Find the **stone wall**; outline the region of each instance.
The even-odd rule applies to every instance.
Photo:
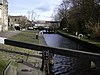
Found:
[[[19,24],[21,26],[26,24],[27,22],[27,17],[25,16],[9,16],[9,26],[15,26],[15,24]]]
[[[7,0],[3,0],[3,4],[0,5],[0,13],[1,11],[0,16],[0,23],[1,27],[0,25],[0,31],[7,31],[8,29],[8,4]]]

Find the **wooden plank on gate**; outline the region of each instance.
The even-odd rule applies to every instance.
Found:
[[[99,59],[100,61],[100,53],[88,52],[80,50],[76,50],[64,48],[52,47],[35,44],[33,44],[22,42],[16,41],[5,39],[5,44],[19,47],[33,50],[42,51],[48,51],[48,49],[50,53],[62,55],[72,57],[76,57],[80,58],[81,56],[81,58],[92,59]]]

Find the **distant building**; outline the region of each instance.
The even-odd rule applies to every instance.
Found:
[[[0,31],[7,31],[8,29],[8,4],[7,0],[0,0]]]
[[[15,25],[19,25],[21,27],[25,27],[28,21],[26,16],[9,16],[9,20],[8,18],[9,22],[9,26],[12,27],[10,26],[14,27]]]
[[[45,24],[46,22],[47,26],[55,26],[56,28],[60,27],[60,21],[46,21]]]
[[[45,21],[39,20],[41,21],[35,21],[35,26],[39,26],[48,27],[55,27],[56,28],[60,27],[60,21]]]

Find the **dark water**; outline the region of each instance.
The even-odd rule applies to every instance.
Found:
[[[80,58],[68,57],[55,54],[54,55],[54,65],[52,69],[53,74],[56,75],[80,75],[78,74],[83,73],[81,72],[85,70],[84,69],[88,66],[89,68],[88,64],[90,63],[84,64],[85,63],[89,61]],[[56,34],[44,34],[44,37],[46,42],[48,46],[57,47],[67,48],[72,49],[83,49],[82,46],[79,45],[79,44],[72,41],[60,35]]]

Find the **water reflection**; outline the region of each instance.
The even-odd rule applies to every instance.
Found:
[[[82,60],[81,58],[81,62],[80,59],[73,58],[74,57],[69,57],[58,55],[55,54],[54,57],[54,65],[52,71],[54,74],[55,75],[75,75],[76,72],[80,72],[80,69],[83,67],[83,69],[86,65],[85,66],[82,64],[86,62],[84,61],[82,61],[83,59]],[[46,42],[48,46],[57,47],[67,48],[72,49],[82,49],[82,45],[81,47],[79,44],[72,41],[60,35],[56,34],[44,34],[44,37]],[[79,65],[83,65],[83,66],[79,66]]]

